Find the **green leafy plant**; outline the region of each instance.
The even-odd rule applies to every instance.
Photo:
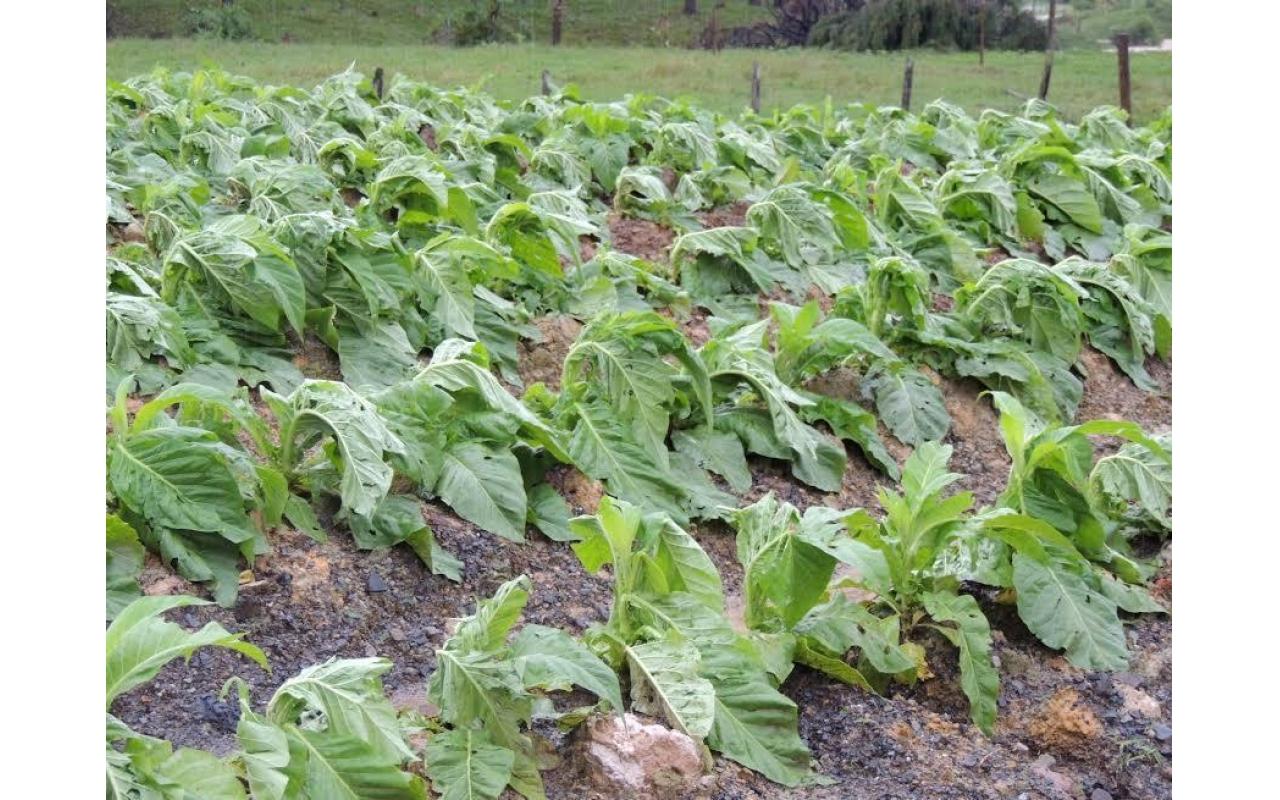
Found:
[[[136,598],[118,611],[106,634],[106,778],[108,799],[121,800],[138,797],[176,798],[197,796],[232,800],[246,796],[234,767],[208,752],[190,748],[174,749],[168,741],[136,733],[109,712],[116,698],[152,680],[166,664],[178,658],[188,658],[201,647],[223,647],[240,653],[267,669],[267,660],[261,651],[213,621],[193,633],[159,616],[170,609],[203,604],[207,601],[181,595]]]
[[[251,708],[246,685],[234,677],[226,688],[238,684],[240,709],[237,737],[241,750],[237,756],[252,797],[383,797],[398,800],[425,800],[427,793],[422,778],[402,768],[417,759],[403,732],[395,711],[384,695],[380,677],[392,668],[391,662],[380,658],[331,660],[304,669],[277,688],[262,714]]]
[[[528,728],[542,692],[570,689],[574,684],[595,694],[613,710],[622,710],[621,694],[615,673],[585,646],[564,632],[538,625],[525,625],[508,641],[510,631],[518,621],[532,587],[528,577],[521,576],[502,585],[493,596],[478,603],[474,614],[459,621],[454,633],[436,653],[437,667],[428,684],[428,698],[441,708],[447,730],[433,734],[427,746],[428,770],[435,789],[446,797],[497,797],[507,785],[528,799],[545,797],[534,747]]]
[[[1013,462],[1006,488],[998,501],[1001,505],[1041,519],[1069,538],[1078,550],[1091,560],[1106,565],[1128,583],[1140,583],[1152,570],[1130,556],[1127,541],[1129,526],[1128,503],[1135,503],[1137,516],[1162,527],[1169,525],[1168,512],[1171,495],[1171,453],[1159,440],[1151,438],[1134,422],[1095,420],[1072,426],[1056,427],[1047,424],[1007,394],[993,393],[992,398],[1000,414],[1000,427],[1005,446]],[[1089,437],[1099,435],[1118,437],[1131,442],[1115,454],[1095,461],[1095,448]]]
[[[993,732],[999,683],[991,657],[991,630],[973,595],[960,593],[955,577],[938,568],[942,558],[963,530],[974,498],[969,491],[943,497],[944,490],[962,476],[946,471],[953,448],[929,441],[916,449],[903,467],[902,494],[881,489],[878,495],[886,516],[878,523],[864,514],[848,518],[853,538],[880,557],[854,579],[854,583],[876,593],[871,612],[877,621],[878,631],[897,647],[899,636],[914,645],[915,658],[873,661],[876,650],[864,650],[864,660],[882,676],[919,673],[924,649],[911,638],[927,628],[939,632],[958,649],[962,688],[969,699],[972,721],[989,736]]]
[[[265,535],[249,512],[271,504],[272,482],[261,478],[248,454],[221,439],[217,433],[201,424],[205,414],[230,417],[235,425],[245,413],[240,405],[216,391],[197,386],[176,386],[144,405],[129,420],[125,380],[110,414],[112,432],[108,441],[107,466],[108,492],[123,521],[145,545],[193,581],[213,581],[216,599],[227,606],[235,599],[238,582],[237,557],[249,558],[266,551]],[[175,402],[181,404],[184,413],[175,419],[160,412]]]
[[[607,497],[601,501],[597,517],[576,517],[571,526],[578,539],[573,548],[585,567],[593,573],[610,564],[614,580],[614,598],[608,622],[587,631],[587,641],[628,675],[633,709],[662,718],[679,731],[784,785],[795,786],[820,780],[812,771],[808,750],[797,734],[797,707],[776,689],[789,668],[790,659],[779,655],[777,642],[752,639],[735,632],[723,615],[724,599],[719,574],[696,540],[661,513],[644,514],[641,509]]]

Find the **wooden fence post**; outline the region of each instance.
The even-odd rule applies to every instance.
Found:
[[[1116,47],[1118,63],[1119,97],[1120,106],[1126,112],[1128,124],[1132,127],[1131,77],[1129,51],[1130,37],[1128,33],[1115,34],[1114,41]]]
[[[751,90],[751,108],[756,114],[760,114],[761,104],[761,87],[760,66],[758,61],[753,63]]]
[[[551,91],[550,74],[548,70],[543,69],[541,75],[541,91],[542,95],[550,95]]]
[[[1051,50],[1046,53],[1042,76],[1038,94],[1039,99],[1043,101],[1047,99],[1050,86],[1053,63],[1053,54]]]
[[[1056,8],[1057,0],[1049,0],[1049,13],[1047,29],[1047,39],[1044,69],[1038,95],[1040,100],[1046,100],[1049,91],[1054,57]]]
[[[561,43],[562,29],[562,21],[564,0],[553,0],[551,23],[551,46],[557,46]]]
[[[978,7],[979,19],[979,65],[984,67],[985,63],[986,35],[986,21],[987,17],[986,10],[986,0],[981,0]]]
[[[375,69],[374,75],[372,80],[372,84],[378,99],[382,101],[384,94],[384,69],[380,66]]]
[[[910,111],[913,82],[913,75],[914,67],[912,59],[908,56],[904,70],[901,106],[905,110]]]

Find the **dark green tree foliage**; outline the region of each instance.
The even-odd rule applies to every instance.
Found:
[[[479,44],[522,41],[527,38],[527,32],[509,16],[502,13],[502,0],[488,0],[487,4],[483,2],[473,3],[474,7],[465,12],[452,31],[452,44],[460,46],[471,46]]]
[[[854,9],[825,17],[811,31],[808,44],[848,50],[895,50],[925,47],[944,49],[975,50],[979,45],[980,14],[986,14],[987,47],[991,49],[1034,50],[1044,49],[1047,34],[1044,26],[1010,0],[993,0],[983,5],[976,0],[869,0]]]
[[[246,40],[254,38],[252,17],[247,10],[232,3],[222,2],[217,4],[207,3],[190,7],[184,17],[185,33],[193,38],[207,38],[229,40]],[[109,18],[112,12],[111,4],[108,5]]]

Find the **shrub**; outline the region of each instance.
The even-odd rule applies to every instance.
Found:
[[[968,50],[978,49],[980,31],[979,14],[986,13],[986,45],[992,49],[1034,50],[1044,48],[1047,34],[1045,29],[1033,16],[1006,0],[988,3],[983,12],[975,0],[873,0],[855,9],[826,17],[812,29],[809,44],[851,50],[895,50],[922,47]]]
[[[215,7],[195,7],[189,8],[184,20],[185,31],[187,35],[197,38],[208,38],[228,40],[245,40],[253,38],[252,18],[248,11],[238,5],[219,5]]]

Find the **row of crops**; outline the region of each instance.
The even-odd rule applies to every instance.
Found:
[[[1007,589],[1029,631],[1082,669],[1122,669],[1128,660],[1121,614],[1162,611],[1143,586],[1157,566],[1132,545],[1171,533],[1171,439],[1114,419],[1074,423],[1083,388],[1077,364],[1085,345],[1104,353],[1141,389],[1156,390],[1145,364],[1171,351],[1170,120],[1134,131],[1110,108],[1069,125],[1038,101],[1016,116],[987,110],[977,120],[941,101],[917,114],[853,104],[731,119],[654,97],[584,104],[570,91],[507,108],[481,94],[395,80],[380,101],[360,75],[341,73],[308,92],[205,71],[142,77],[108,86],[107,435],[108,796],[121,797],[424,797],[427,783],[447,797],[544,796],[530,726],[536,713],[572,725],[592,710],[645,712],[786,787],[821,781],[781,686],[797,663],[869,692],[926,672],[921,636],[934,630],[955,646],[973,723],[992,732],[1000,686],[978,588]],[[191,633],[159,615],[194,598],[142,597],[137,576],[147,550],[227,606],[280,525],[312,536],[349,535],[363,550],[407,545],[440,580],[462,580],[464,567],[423,522],[424,498],[496,536],[522,541],[530,528],[573,549],[588,572],[608,571],[614,590],[610,615],[581,636],[519,621],[531,582],[513,579],[461,621],[439,651],[428,691],[439,718],[395,712],[380,688],[390,662],[375,658],[325,662],[288,679],[259,711],[242,684],[237,753],[226,759],[134,732],[109,713],[112,701],[200,646],[229,646],[264,664],[263,652],[214,623]],[[988,388],[1013,467],[996,502],[978,509],[970,492],[951,493],[948,408],[931,372]],[[744,504],[760,459],[787,462],[796,481],[822,492],[840,491],[849,459],[864,459],[900,487],[879,490],[882,518],[861,509],[797,508],[772,496]],[[585,323],[552,384],[521,382],[519,343],[538,339],[534,320],[564,314]],[[677,232],[666,263],[648,261],[610,247],[609,214],[653,221]],[[744,619],[730,623],[721,573],[689,530],[696,524],[736,536]],[[607,496],[593,514],[577,517],[547,475],[564,464],[603,484]],[[547,695],[577,686],[599,698],[592,708],[557,713]],[[841,369],[858,375],[857,397],[821,392],[819,379]],[[706,228],[704,211],[744,207],[741,224]],[[329,354],[338,374],[317,378],[315,351]],[[912,448],[904,464],[892,457],[885,435]]]

